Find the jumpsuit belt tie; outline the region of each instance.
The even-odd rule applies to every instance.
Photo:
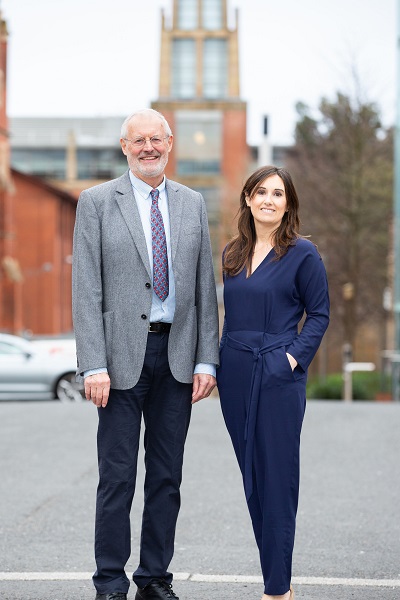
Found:
[[[246,442],[243,475],[245,494],[248,502],[253,492],[253,460],[254,444],[258,406],[261,384],[263,373],[263,355],[274,350],[291,344],[294,338],[293,332],[287,332],[275,334],[265,334],[267,337],[262,347],[253,347],[241,341],[234,338],[228,333],[226,340],[227,346],[242,351],[252,353],[253,357],[253,365],[250,388],[249,399],[246,409],[246,417],[244,434],[244,438]]]

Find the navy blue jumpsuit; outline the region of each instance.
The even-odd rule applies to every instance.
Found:
[[[217,371],[218,386],[223,414],[242,474],[246,498],[260,555],[266,594],[277,595],[286,593],[290,586],[299,484],[299,458],[300,436],[306,401],[306,387],[307,369],[318,348],[329,321],[329,302],[326,272],[319,253],[310,241],[299,238],[282,258],[275,260],[275,251],[271,251],[249,278],[245,269],[235,277],[225,277],[224,286],[225,320],[220,349],[220,366]],[[298,366],[292,371],[286,351],[297,360]],[[297,329],[305,312],[307,317],[299,334]]]

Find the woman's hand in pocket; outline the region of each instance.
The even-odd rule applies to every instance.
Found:
[[[293,372],[297,365],[298,364],[296,360],[291,354],[287,353],[286,354],[288,360],[292,369]]]

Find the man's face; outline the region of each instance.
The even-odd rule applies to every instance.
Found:
[[[128,124],[126,139],[121,138],[120,140],[123,153],[126,155],[128,164],[130,169],[135,176],[153,185],[155,180],[163,177],[165,168],[168,161],[168,155],[172,148],[173,141],[173,137],[166,134],[163,123],[157,115],[142,113],[133,117]],[[153,143],[149,140],[152,139]]]

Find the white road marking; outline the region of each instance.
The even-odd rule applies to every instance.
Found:
[[[373,579],[321,577],[293,577],[291,582],[295,585],[344,586],[377,587],[400,587],[400,579]],[[224,575],[210,575],[194,574],[189,577],[190,581],[216,583],[264,583],[261,576]]]
[[[293,577],[291,582],[295,585],[338,586],[381,587],[400,588],[400,579],[373,579],[351,578],[319,577]],[[85,572],[0,572],[0,581],[58,581],[91,580],[93,573]],[[262,576],[239,575],[218,575],[179,573],[174,573],[174,579],[178,581],[187,581],[213,583],[246,583],[263,584]]]

